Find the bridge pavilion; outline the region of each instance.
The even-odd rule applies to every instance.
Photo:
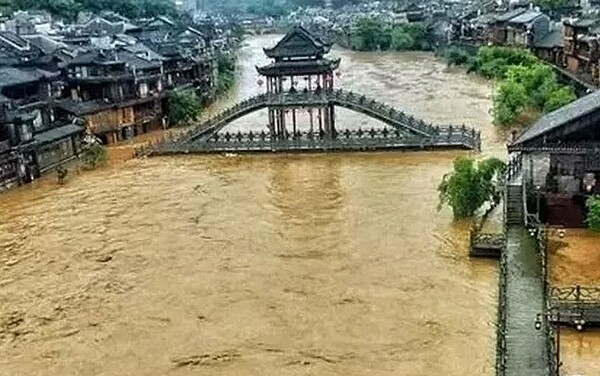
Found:
[[[310,33],[301,26],[296,26],[273,47],[264,49],[265,54],[274,61],[266,66],[257,67],[258,72],[266,78],[266,87],[267,95],[274,96],[279,96],[287,94],[292,97],[300,93],[305,94],[310,93],[318,95],[334,91],[334,71],[339,67],[340,59],[330,59],[324,56],[330,51],[331,46]],[[336,133],[335,126],[335,105],[324,99],[322,103],[316,102],[299,107],[308,111],[310,124],[310,133],[314,132],[314,120],[315,114],[318,124],[320,137],[334,138]],[[287,104],[274,104],[269,106],[268,110],[269,128],[274,139],[285,139],[289,133],[286,127],[286,114],[291,112],[292,132],[293,136],[297,133],[296,113],[299,109],[298,104],[291,104],[288,100]]]

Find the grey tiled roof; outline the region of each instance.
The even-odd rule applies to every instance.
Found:
[[[543,37],[538,40],[539,41],[534,41],[534,47],[541,48],[548,48],[563,47],[563,35],[561,29],[555,29],[557,30],[552,30]]]
[[[513,18],[508,21],[511,24],[527,24],[531,22],[537,18],[544,15],[541,12],[532,10],[533,11],[528,11],[520,15]]]
[[[38,81],[41,75],[31,71],[27,71],[11,67],[2,67],[0,70],[0,87],[10,86],[15,85],[28,83]]]
[[[49,143],[83,132],[84,128],[73,124],[69,124],[64,126],[48,130],[41,133],[35,134],[34,140],[41,144]]]
[[[107,103],[103,101],[99,100],[95,101],[89,101],[79,102],[71,100],[65,100],[57,104],[58,107],[63,109],[70,113],[80,116],[97,112],[102,111],[103,109],[112,107],[114,105],[111,103]]]
[[[505,22],[510,20],[526,12],[526,8],[517,8],[498,15],[494,19],[498,22]]]
[[[567,25],[570,25],[576,27],[582,28],[586,28],[594,26],[598,24],[598,20],[592,19],[576,19],[572,20],[566,20],[563,22]]]
[[[549,131],[554,130],[568,124],[573,121],[593,112],[600,111],[600,91],[596,91],[554,111],[545,115],[532,125],[522,134],[518,138],[512,145],[517,145],[541,136]]]

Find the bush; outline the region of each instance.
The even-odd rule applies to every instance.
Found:
[[[79,157],[81,166],[85,170],[91,170],[101,166],[106,163],[107,159],[107,152],[106,148],[102,145],[98,143],[94,143],[89,145],[84,146],[81,153]]]
[[[477,59],[470,54],[465,49],[458,47],[452,46],[445,54],[445,58],[449,66],[455,65],[456,66],[468,65],[472,61]]]
[[[596,232],[600,232],[600,196],[594,195],[589,198],[586,202],[586,206],[588,211],[585,221],[586,225],[592,230]]]
[[[496,175],[505,169],[505,164],[501,160],[494,158],[489,158],[481,161],[476,164],[473,159],[465,157],[459,157],[454,162],[454,171],[444,176],[438,188],[440,203],[439,201],[438,211],[443,205],[447,205],[451,207],[455,218],[464,218],[471,217],[485,202],[499,200],[499,194],[495,182]]]

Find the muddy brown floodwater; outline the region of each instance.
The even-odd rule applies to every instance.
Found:
[[[600,235],[584,229],[566,229],[564,238],[560,238],[554,233],[549,244],[549,278],[552,286],[600,286]],[[600,375],[600,330],[593,330],[587,329],[582,332],[564,329],[561,333],[561,354],[563,365],[562,370],[565,375],[584,376],[593,376]]]
[[[493,373],[497,292],[497,264],[467,259],[467,224],[453,223],[449,210],[437,211],[437,184],[460,152],[403,153],[225,157],[176,157],[112,162],[107,168],[71,177],[66,185],[58,187],[52,178],[0,195],[0,375],[437,375],[444,376],[489,375]],[[490,85],[458,72],[450,72],[429,53],[371,54],[334,50],[333,54],[342,57],[340,85],[379,98],[424,119],[442,123],[464,123],[482,129],[484,155],[503,155],[503,139],[495,136],[489,117]],[[262,47],[276,41],[275,35],[251,38],[240,53],[240,82],[231,97],[216,104],[211,112],[259,91],[254,66],[264,62]],[[371,126],[377,123],[362,116],[340,110],[337,122],[339,126]],[[265,118],[255,114],[234,123],[231,127],[264,127]],[[113,149],[113,155],[122,155],[123,149]]]

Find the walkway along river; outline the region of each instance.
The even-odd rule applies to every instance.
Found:
[[[492,375],[495,357],[495,321],[497,297],[497,263],[467,259],[468,224],[454,223],[448,210],[437,213],[437,184],[460,152],[406,153],[224,157],[175,157],[132,160],[71,178],[63,187],[48,179],[0,196],[0,375],[268,375]],[[481,128],[484,155],[503,156],[504,140],[496,135],[490,121],[490,86],[458,72],[450,72],[429,54],[364,54],[338,50],[333,52],[342,58],[340,86],[373,96],[424,119],[438,123],[463,123]],[[262,47],[278,39],[275,35],[251,38],[240,53],[241,76],[236,94],[219,104],[220,108],[259,92],[254,66],[264,62]],[[265,114],[253,114],[231,125],[231,130],[265,127]],[[337,121],[348,126],[371,126],[368,118],[340,110]]]

